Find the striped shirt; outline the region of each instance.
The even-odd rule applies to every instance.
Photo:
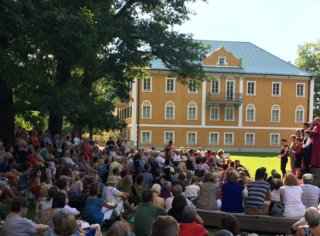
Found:
[[[316,207],[317,209],[318,205],[320,196],[320,191],[319,187],[309,184],[304,184],[299,186],[303,189],[302,198],[302,203],[307,207],[305,208],[312,207]]]
[[[247,187],[248,193],[248,195],[245,201],[245,207],[248,208],[265,208],[265,203],[264,203],[267,193],[270,192],[270,188],[271,188],[269,183],[262,180],[260,180],[253,182],[249,183]]]

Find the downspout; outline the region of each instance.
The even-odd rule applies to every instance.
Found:
[[[139,136],[140,129],[139,131],[140,119],[140,81],[141,80],[137,79],[138,84],[137,85],[137,151],[139,148],[139,137],[140,135]]]

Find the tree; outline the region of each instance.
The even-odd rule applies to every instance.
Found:
[[[102,1],[64,0],[48,1],[44,0],[18,1],[5,0],[0,3],[0,32],[2,38],[9,42],[8,50],[2,53],[4,57],[18,52],[19,58],[10,65],[7,60],[3,60],[3,70],[0,70],[0,77],[7,83],[12,77],[6,75],[5,68],[15,71],[22,64],[32,64],[32,68],[38,65],[36,77],[34,72],[29,73],[31,83],[38,82],[39,86],[32,86],[32,92],[38,100],[30,97],[29,105],[49,112],[49,128],[52,134],[61,132],[63,117],[75,112],[71,114],[81,114],[82,106],[75,106],[80,109],[76,111],[68,105],[70,101],[65,98],[71,92],[76,94],[75,99],[79,98],[79,94],[85,97],[90,96],[94,83],[102,79],[106,79],[117,95],[126,96],[129,89],[128,85],[135,77],[139,77],[152,59],[157,58],[161,59],[169,69],[181,75],[182,82],[188,77],[194,80],[200,80],[206,77],[200,63],[205,55],[207,47],[193,40],[190,34],[181,34],[172,30],[172,26],[181,24],[188,19],[189,11],[185,5],[189,2],[194,2],[194,0],[178,0],[174,1],[164,0],[141,1],[135,0],[106,0]],[[25,83],[28,88],[26,72],[30,71],[26,68],[21,68],[21,80],[10,86],[10,90],[15,92],[20,83]],[[16,44],[18,37],[24,39],[24,44]],[[5,120],[0,125],[5,126]],[[10,13],[8,19],[6,13]],[[81,84],[81,89],[77,84]],[[20,92],[18,97],[22,96]]]
[[[320,75],[320,40],[317,41],[319,42],[310,43],[306,43],[302,45],[298,46],[298,57],[296,61],[296,65],[300,68],[304,69],[317,75]],[[316,75],[315,79],[314,96],[314,116],[320,116],[320,77]]]

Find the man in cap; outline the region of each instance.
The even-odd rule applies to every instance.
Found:
[[[302,178],[303,180],[303,184],[299,186],[301,187],[303,191],[302,196],[302,201],[306,208],[311,207],[318,207],[320,196],[320,188],[312,184],[314,179],[313,175],[308,173],[309,174],[304,174]]]

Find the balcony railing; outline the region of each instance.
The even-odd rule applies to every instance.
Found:
[[[242,93],[208,93],[207,96],[207,105],[222,104],[230,104],[241,105],[242,103],[243,98]]]

